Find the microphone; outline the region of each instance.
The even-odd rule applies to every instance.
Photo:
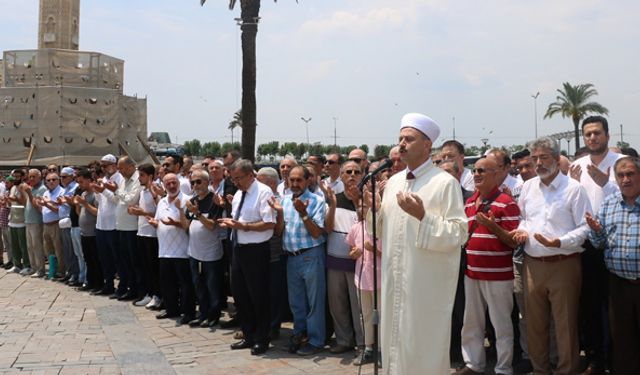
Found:
[[[362,190],[364,185],[373,177],[378,174],[387,169],[391,168],[393,164],[393,162],[390,158],[385,158],[383,162],[374,170],[368,174],[364,176],[360,183],[358,185],[358,189]]]

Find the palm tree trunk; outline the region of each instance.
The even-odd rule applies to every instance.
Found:
[[[254,161],[255,159],[256,119],[256,48],[257,24],[260,6],[260,0],[241,0],[241,16],[243,23],[241,27],[242,33],[241,37],[242,45],[242,59],[243,63],[242,70],[242,117],[243,121],[242,132],[242,157]]]
[[[572,119],[573,119],[574,127],[575,143],[575,147],[576,153],[580,147],[580,133],[579,126],[580,118],[574,116]]]

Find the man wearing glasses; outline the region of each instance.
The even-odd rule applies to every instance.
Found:
[[[353,161],[359,164],[362,171],[364,173],[368,172],[369,162],[367,158],[367,154],[364,150],[357,148],[351,151],[348,156],[348,161]]]
[[[60,236],[62,241],[65,268],[64,269],[65,275],[58,281],[65,282],[75,283],[78,279],[80,268],[79,260],[74,253],[73,244],[71,236],[71,206],[68,202],[73,202],[73,196],[78,185],[74,179],[74,169],[70,167],[65,167],[61,169],[60,178],[60,182],[64,191],[63,195],[58,198]]]
[[[39,169],[30,169],[28,172],[28,181],[19,186],[27,196],[27,201],[25,207],[25,218],[27,242],[27,246],[32,268],[35,272],[33,277],[42,278],[45,274],[45,264],[44,260],[45,256],[43,248],[43,229],[42,214],[35,203],[36,200],[43,196],[44,192],[47,190],[42,180],[42,175]]]
[[[230,346],[232,350],[251,348],[251,355],[258,355],[267,351],[269,346],[270,320],[269,268],[270,258],[270,241],[276,221],[275,213],[268,203],[273,196],[270,188],[255,179],[252,163],[248,160],[239,159],[230,166],[230,175],[238,190],[233,197],[231,217],[218,219],[220,227],[232,229],[232,283],[233,295],[237,300],[237,309],[244,338]]]
[[[43,244],[44,248],[47,252],[49,263],[48,279],[52,279],[57,276],[59,270],[63,269],[64,265],[62,245],[58,225],[59,219],[57,202],[59,197],[63,195],[64,191],[60,185],[58,173],[51,172],[46,175],[45,182],[47,189],[41,199],[37,200],[37,207],[41,208],[43,219]]]
[[[330,187],[336,195],[344,191],[344,186],[343,182],[340,177],[340,168],[342,164],[343,160],[342,155],[338,153],[332,153],[327,156],[324,165],[324,171],[327,176],[323,181],[325,187]]]

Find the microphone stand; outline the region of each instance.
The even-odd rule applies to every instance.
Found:
[[[378,338],[379,322],[378,299],[377,270],[378,265],[377,262],[377,233],[376,226],[377,222],[376,215],[376,177],[372,174],[368,174],[371,183],[372,203],[371,211],[372,213],[372,221],[373,251],[373,311],[372,315],[373,329],[373,337],[374,337],[372,346],[373,350],[374,371],[374,375],[378,375]],[[363,194],[364,183],[360,189]]]

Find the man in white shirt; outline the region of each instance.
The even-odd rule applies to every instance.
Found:
[[[298,165],[295,159],[291,157],[286,157],[280,161],[279,170],[281,179],[281,183],[278,185],[277,190],[278,194],[282,197],[292,195],[291,190],[289,186],[289,182],[288,179],[290,170],[294,167]]]
[[[189,239],[186,230],[182,227],[181,222],[185,215],[186,205],[189,197],[182,193],[177,175],[173,173],[167,173],[162,180],[168,194],[159,201],[154,218],[149,219],[149,223],[157,228],[160,284],[166,311],[156,316],[157,319],[178,318],[177,325],[187,324],[195,317],[195,291],[192,283],[189,263],[188,248]]]
[[[336,195],[344,191],[344,184],[340,177],[340,167],[343,161],[342,155],[338,153],[332,153],[327,156],[324,163],[324,171],[327,176],[322,182],[324,183],[325,187],[330,187]]]
[[[189,179],[182,175],[181,171],[182,171],[184,164],[183,157],[175,153],[170,155],[166,156],[162,163],[162,167],[165,173],[165,174],[172,173],[179,177],[178,178],[180,183],[180,189],[183,194],[190,195],[191,193],[191,187],[189,181]]]
[[[100,167],[104,173],[104,177],[91,184],[96,196],[98,203],[98,207],[96,227],[96,239],[98,247],[98,254],[103,273],[104,281],[104,285],[102,289],[91,293],[95,295],[111,295],[115,293],[114,284],[117,263],[115,255],[118,247],[118,235],[116,231],[116,216],[115,211],[117,203],[114,193],[123,180],[122,175],[117,171],[116,164],[117,160],[115,156],[111,154],[104,155],[100,162]]]
[[[134,161],[127,156],[119,158],[117,166],[118,170],[123,177],[123,181],[118,186],[115,192],[115,197],[117,201],[116,212],[116,230],[118,234],[119,246],[117,250],[118,254],[117,260],[120,266],[119,271],[120,282],[116,294],[118,299],[127,301],[136,299],[145,295],[139,295],[141,292],[138,286],[143,280],[140,280],[141,272],[140,268],[141,260],[138,249],[136,247],[136,236],[138,228],[138,217],[129,213],[128,207],[139,202],[140,189],[139,175]]]
[[[580,323],[581,335],[584,339],[585,353],[589,364],[584,375],[597,374],[604,374],[607,358],[605,342],[610,341],[607,326],[604,321],[608,318],[603,313],[606,309],[608,273],[605,266],[602,250],[594,248],[589,241],[585,241],[585,250],[582,256],[583,275],[580,305]],[[583,138],[589,154],[576,160],[569,168],[569,175],[583,186],[586,191],[594,213],[598,212],[605,197],[620,191],[615,180],[614,164],[622,155],[609,150],[608,143],[610,138],[607,118],[599,116],[591,116],[582,121]]]
[[[573,374],[577,372],[579,363],[578,316],[578,306],[582,273],[580,255],[583,250],[581,246],[588,233],[589,229],[584,218],[586,213],[591,213],[591,206],[584,188],[574,180],[559,172],[559,144],[551,138],[543,137],[530,143],[531,159],[535,164],[537,176],[525,182],[518,201],[522,218],[518,229],[512,232],[515,241],[525,245],[525,257],[523,265],[523,278],[525,282],[525,303],[528,323],[527,328],[529,354],[535,373],[551,373],[552,369],[549,360],[549,320],[551,316],[555,324],[558,352],[558,362],[554,374]]]
[[[459,180],[462,187],[466,190],[472,192],[475,190],[473,176],[470,170],[464,167],[464,158],[465,154],[464,147],[461,143],[455,140],[448,140],[443,143],[441,152],[440,153],[440,157],[444,160],[453,160],[456,164],[458,168],[462,173]]]
[[[232,229],[231,240],[233,245],[232,278],[233,295],[237,302],[238,314],[244,338],[231,345],[231,350],[251,348],[251,355],[258,355],[267,351],[269,346],[270,320],[269,266],[270,260],[270,240],[273,235],[276,219],[275,213],[268,203],[273,194],[270,188],[255,179],[252,163],[248,160],[238,159],[230,167],[230,175],[238,190],[233,197],[231,218],[222,218],[218,220],[221,227]]]

